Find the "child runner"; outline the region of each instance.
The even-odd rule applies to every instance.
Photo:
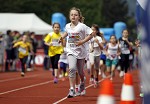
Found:
[[[21,76],[24,76],[25,74],[25,66],[29,52],[29,49],[33,54],[32,45],[26,40],[28,40],[28,36],[27,35],[23,35],[22,40],[17,42],[13,45],[13,48],[18,47],[19,54],[19,58],[21,63],[21,70],[22,68],[21,72]]]
[[[4,49],[5,51],[4,47],[5,49],[4,42],[4,41],[2,33],[0,33],[0,72],[3,71],[4,59],[4,54],[5,52]]]
[[[60,24],[58,23],[54,23],[53,26],[53,32],[49,33],[45,38],[44,40],[46,45],[50,46],[49,47],[49,52],[48,52],[49,54],[52,66],[54,79],[54,83],[58,83],[58,63],[61,53],[62,55],[63,49],[62,44],[59,43],[59,40],[61,36],[60,31]]]
[[[90,83],[94,83],[94,87],[97,87],[98,85],[99,68],[100,58],[101,50],[103,50],[102,38],[101,37],[99,30],[99,26],[95,24],[93,24],[91,28],[92,28],[94,36],[93,37],[91,40],[91,43],[89,45],[90,48],[89,59],[91,66],[91,74]]]
[[[115,35],[111,35],[110,37],[110,41],[111,42],[107,43],[105,51],[106,50],[106,52],[105,52],[107,57],[106,61],[107,71],[107,72],[111,74],[111,76],[110,80],[112,80],[114,75],[115,75],[115,71],[114,73],[117,64],[118,62],[118,56],[120,56],[120,52],[118,43]]]
[[[64,81],[66,76],[68,76],[67,69],[68,64],[67,55],[66,48],[66,44],[65,39],[63,42],[64,50],[62,54],[61,53],[58,66],[59,68],[59,78],[62,78],[62,81]]]
[[[75,84],[76,70],[78,70],[78,73],[80,77],[81,81],[79,89],[79,93],[80,93],[84,90],[85,90],[84,74],[83,70],[85,61],[85,57],[87,56],[86,46],[88,46],[84,43],[86,42],[92,38],[92,31],[89,27],[82,23],[80,22],[83,22],[83,18],[79,8],[74,7],[70,9],[69,17],[71,22],[66,25],[64,34],[60,40],[61,41],[66,37],[68,36],[67,41],[66,47],[67,49],[67,53],[69,65],[69,74],[70,88],[68,96],[68,98],[71,98],[75,96]]]
[[[104,48],[105,48],[107,42],[105,38],[104,39],[104,34],[101,32],[100,32],[102,40],[103,45],[103,49],[100,56],[100,62],[99,75],[102,75],[103,78],[105,78],[105,76],[104,72],[106,68],[105,61],[106,63],[106,56],[104,52]]]
[[[129,38],[128,37],[129,34],[127,29],[124,29],[122,33],[122,36],[119,40],[119,46],[121,49],[121,53],[120,58],[121,56],[120,62],[121,68],[120,77],[123,77],[124,76],[124,72],[127,73],[128,72],[129,64],[129,56],[130,52],[129,48],[133,46],[133,44]]]

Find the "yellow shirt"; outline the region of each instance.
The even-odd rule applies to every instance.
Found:
[[[19,56],[19,58],[25,58],[23,57],[28,56],[30,47],[31,47],[31,44],[29,42],[25,42],[25,43],[22,41],[20,41],[16,43],[15,42],[14,46],[18,46]]]
[[[47,43],[52,43],[52,46],[49,46],[49,48],[48,53],[50,57],[55,56],[57,54],[62,54],[63,50],[63,48],[61,44],[59,43],[58,42],[61,36],[59,32],[59,34],[57,34],[53,32],[49,33],[45,38],[44,41]]]

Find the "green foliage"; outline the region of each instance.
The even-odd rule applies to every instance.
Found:
[[[136,25],[132,25],[135,24],[132,17],[129,18],[127,14],[128,14],[128,8],[126,0],[0,0],[0,4],[1,4],[0,8],[0,12],[6,12],[25,13],[34,13],[40,17],[42,19],[48,23],[51,24],[51,18],[52,14],[56,12],[60,12],[64,14],[66,16],[67,20],[67,22],[69,22],[69,18],[68,17],[70,8],[75,6],[76,7],[80,8],[84,17],[85,17],[85,23],[90,26],[94,23],[98,24],[101,27],[113,27],[113,24],[118,21],[122,21],[126,23],[128,23],[129,27],[133,28]]]

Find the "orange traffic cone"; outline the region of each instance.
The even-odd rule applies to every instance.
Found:
[[[101,84],[100,92],[98,93],[100,94],[98,98],[97,104],[115,104],[114,97],[113,98],[114,93],[113,86],[112,82],[108,79],[105,79]]]
[[[133,84],[132,75],[128,73],[126,73],[124,77],[124,82],[122,88],[121,95],[121,99],[120,104],[135,104],[135,100],[134,91]]]

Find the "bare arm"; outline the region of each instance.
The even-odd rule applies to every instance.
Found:
[[[60,39],[59,38],[59,43],[62,42],[64,41],[62,40],[68,36],[68,33],[66,32],[63,34],[62,35]]]
[[[92,32],[91,34],[84,38],[83,40],[76,42],[76,45],[79,46],[90,40],[93,36]]]
[[[108,42],[106,45],[106,49],[105,47],[104,51],[107,57],[109,55],[107,51],[108,49]]]
[[[128,41],[127,39],[126,41],[129,45],[131,48],[133,45],[133,43]]]
[[[94,39],[94,40],[99,46],[102,51],[103,49],[103,44],[99,42],[97,38]]]

